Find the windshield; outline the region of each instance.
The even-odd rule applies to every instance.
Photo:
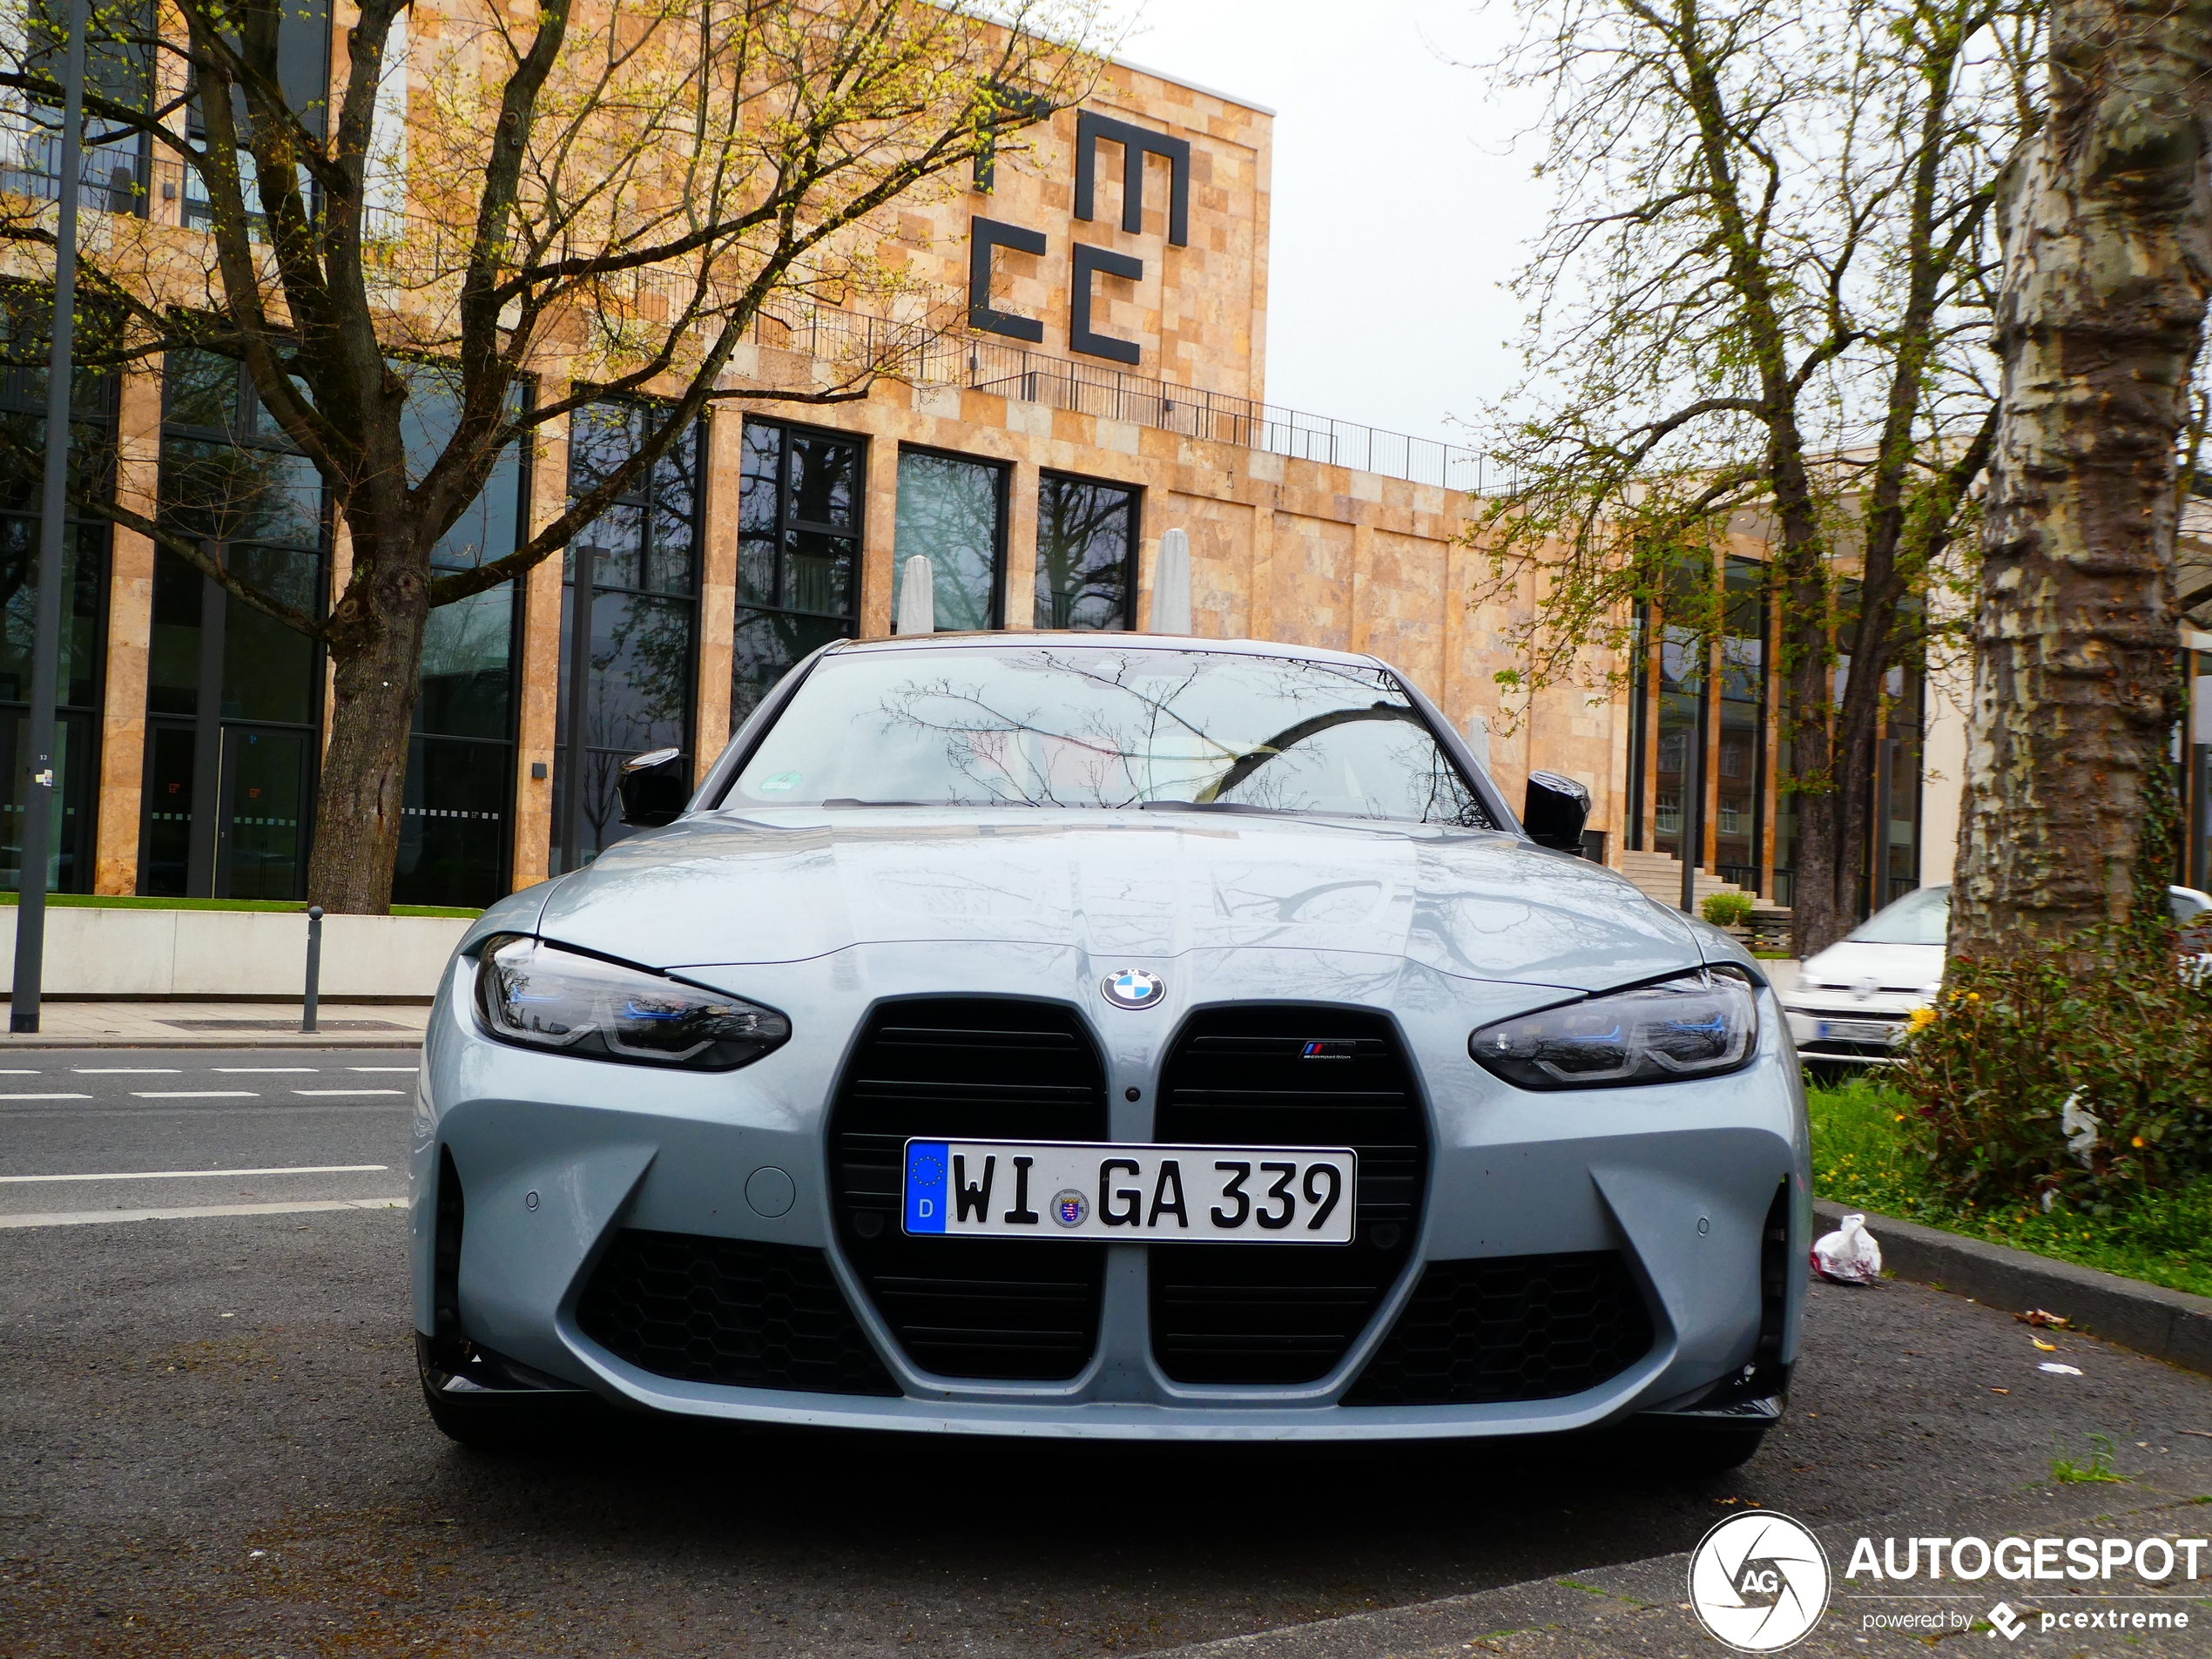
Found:
[[[1378,669],[1271,657],[1179,650],[1011,646],[834,653],[818,663],[738,775],[723,806],[912,805],[1247,809],[1496,827],[1392,675]]]
[[[1946,940],[1950,891],[1946,885],[1919,888],[1875,914],[1848,935],[1850,941],[1876,944],[1944,946]]]

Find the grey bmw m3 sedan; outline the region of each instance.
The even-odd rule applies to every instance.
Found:
[[[1757,964],[1724,934],[1657,905],[1578,851],[1589,797],[1578,783],[1534,773],[1519,819],[1453,729],[1406,678],[1373,658],[1272,644],[1101,634],[995,634],[837,643],[806,658],[753,711],[687,799],[684,757],[664,751],[628,762],[620,789],[631,834],[584,868],[500,901],[470,928],[441,986],[426,1044],[411,1157],[413,1300],[422,1387],[437,1424],[463,1441],[507,1440],[583,1399],[698,1418],[938,1433],[1221,1441],[1519,1437],[1629,1425],[1702,1467],[1741,1462],[1780,1412],[1797,1344],[1811,1211],[1804,1101],[1787,1026]]]

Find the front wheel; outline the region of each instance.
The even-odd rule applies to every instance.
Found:
[[[1653,1423],[1641,1426],[1639,1450],[1662,1472],[1671,1476],[1694,1479],[1722,1474],[1744,1465],[1758,1452],[1768,1433],[1768,1426],[1750,1426]]]

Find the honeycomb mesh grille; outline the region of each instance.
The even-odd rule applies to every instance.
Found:
[[[583,1332],[618,1358],[656,1375],[685,1381],[819,1393],[895,1396],[900,1391],[868,1343],[819,1249],[627,1229],[619,1233],[587,1285],[577,1317]]]
[[[1352,1406],[1469,1404],[1561,1398],[1594,1388],[1630,1367],[1651,1350],[1655,1333],[1644,1303],[1619,1252],[1598,1251],[1432,1263],[1426,1267],[1412,1298],[1345,1399]]]

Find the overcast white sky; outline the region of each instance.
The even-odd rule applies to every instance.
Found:
[[[1515,24],[1507,0],[1143,0],[1122,57],[1276,110],[1266,394],[1270,402],[1423,436],[1472,442],[1457,421],[1480,421],[1520,378],[1518,306],[1501,286],[1516,270],[1545,207],[1546,189],[1532,178],[1537,140],[1515,137],[1534,112],[1498,103],[1480,67],[1507,43]]]

